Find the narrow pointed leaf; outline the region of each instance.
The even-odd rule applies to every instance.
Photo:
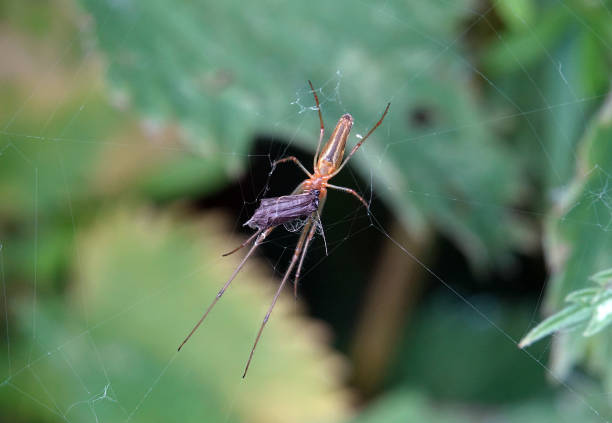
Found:
[[[593,314],[589,323],[583,334],[585,336],[591,336],[599,332],[609,325],[612,321],[612,298],[609,298],[604,301],[598,304],[594,309]]]
[[[522,348],[526,347],[539,340],[555,332],[573,327],[589,318],[592,313],[593,309],[587,306],[576,304],[572,304],[546,319],[530,331],[519,343],[519,347]]]
[[[567,302],[581,304],[587,304],[591,303],[594,297],[600,293],[600,288],[594,287],[586,288],[577,290],[570,293],[566,296],[565,301]]]
[[[593,275],[590,279],[602,285],[607,283],[612,282],[612,268],[611,268],[604,270],[597,273]]]

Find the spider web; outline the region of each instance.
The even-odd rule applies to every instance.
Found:
[[[81,123],[90,121],[84,114],[107,113],[96,109],[98,85],[90,87],[75,101],[61,95],[50,96],[47,89],[56,82],[49,78],[60,68],[72,66],[64,84],[82,84],[92,67],[93,45],[74,64],[72,54],[86,38],[87,28],[66,36],[51,66],[36,76],[36,83],[15,107],[3,111],[0,117],[0,164],[27,181],[28,191],[3,193],[8,204],[13,194],[29,198],[31,221],[21,230],[29,234],[30,248],[6,242],[14,228],[0,225],[0,273],[5,340],[5,370],[0,379],[0,395],[15,394],[22,399],[20,407],[36,407],[46,410],[50,420],[81,421],[83,414],[76,414],[77,410],[88,409],[90,421],[135,421],[148,418],[146,409],[151,403],[153,394],[168,377],[187,377],[170,375],[180,355],[170,351],[162,360],[164,364],[150,363],[150,378],[136,382],[140,389],[136,403],[121,398],[126,396],[115,388],[118,378],[129,379],[130,375],[111,374],[108,363],[114,360],[139,361],[138,351],[124,357],[97,345],[95,333],[128,317],[131,310],[150,305],[152,300],[168,293],[171,287],[157,286],[130,299],[123,299],[111,314],[91,316],[86,293],[77,291],[76,300],[86,327],[64,326],[59,338],[49,336],[51,328],[46,321],[62,307],[58,298],[54,308],[42,310],[39,303],[42,296],[52,298],[56,293],[51,285],[40,286],[39,268],[49,264],[40,262],[40,251],[48,242],[69,242],[79,268],[86,259],[81,254],[79,239],[86,224],[75,212],[74,199],[81,195],[68,181],[81,170],[68,167],[71,161],[79,161],[82,147],[111,145],[119,149],[134,149],[129,141],[107,141],[97,128],[84,127]],[[474,126],[497,126],[507,121],[519,122],[526,134],[540,146],[544,160],[542,166],[550,172],[553,186],[564,187],[566,170],[555,166],[554,154],[544,141],[533,120],[537,116],[548,116],[560,130],[561,142],[573,149],[573,138],[553,111],[578,104],[586,124],[594,107],[601,103],[608,93],[601,93],[588,97],[579,96],[560,60],[546,45],[534,28],[525,22],[526,27],[549,61],[549,71],[563,82],[566,91],[558,98],[548,98],[524,63],[507,49],[524,75],[524,83],[541,101],[541,108],[523,110],[503,81],[495,81],[479,66],[460,56],[460,63],[491,89],[506,111],[486,119],[424,132],[414,137],[398,139],[393,136],[395,128],[387,122],[356,155],[366,173],[346,169],[353,187],[368,200],[386,199],[400,192],[421,203],[423,198],[450,203],[467,203],[475,209],[502,209],[512,214],[543,216],[546,212],[491,202],[486,194],[476,200],[413,185],[406,187],[390,178],[377,180],[378,175],[385,173],[396,148],[464,131]],[[329,257],[306,262],[304,274],[316,271],[321,262],[333,261],[335,253],[365,232],[373,232],[394,245],[458,299],[486,325],[494,329],[513,346],[520,340],[499,324],[495,314],[455,287],[451,280],[440,275],[406,243],[396,238],[385,226],[376,209],[369,213],[357,203],[356,207],[331,222],[322,217],[325,234],[341,229],[328,239]],[[282,117],[272,114],[277,128],[296,127],[281,151],[269,149],[267,154],[242,153],[233,148],[205,151],[207,159],[220,161],[230,156],[246,163],[249,170],[262,161],[269,164],[286,154],[289,148],[305,147],[303,134],[316,132],[317,111],[308,88],[300,88],[294,93],[286,93]],[[495,4],[481,10],[468,10],[473,19],[451,43],[446,43],[418,28],[412,29],[436,45],[437,53],[392,92],[381,93],[381,104],[397,101],[411,89],[421,76],[431,72],[446,57],[454,54],[453,47],[469,38],[477,26],[485,24],[506,46],[503,36],[490,22]],[[612,170],[598,165],[588,172],[596,175],[597,184],[585,197],[574,200],[563,221],[575,222],[570,211],[586,202],[591,213],[588,219],[581,218],[578,224],[604,232],[612,231]],[[350,112],[353,105],[343,97],[347,69],[338,69],[316,87],[325,119],[327,136],[337,111]],[[561,385],[561,389],[598,421],[608,421],[597,402],[577,384],[557,378],[543,357],[517,349],[516,354],[526,355]],[[250,175],[241,195],[242,208],[233,225],[236,233],[260,198],[269,194],[275,182],[273,173],[263,182]],[[50,196],[68,218],[68,241],[46,230],[48,223],[40,220],[42,203],[47,204]],[[277,261],[265,261],[267,269],[282,276],[287,258],[294,248],[296,235],[283,232],[270,241],[282,251]],[[193,150],[186,144],[172,145],[153,143],[134,146],[146,157],[161,152],[190,155]],[[236,398],[247,396],[245,382],[237,381],[232,388],[235,398],[226,400],[225,420],[237,420]],[[8,259],[26,261],[32,270],[30,281],[10,280],[16,276],[8,272]],[[379,116],[359,116],[350,140],[352,146],[375,123]],[[371,5],[360,3],[354,7],[368,11],[373,10],[385,19],[403,22],[406,18],[388,11],[386,3]],[[593,32],[608,50],[612,48],[601,35],[573,11],[575,24]],[[175,279],[185,279],[201,270],[196,268],[174,273]],[[151,135],[161,132],[155,120],[149,120],[145,128]],[[35,112],[51,97],[52,107],[42,116]],[[15,349],[24,333],[31,339],[26,349]],[[56,380],[49,368],[62,368],[63,380]],[[40,173],[49,162],[55,164],[52,175]],[[266,112],[255,109],[247,118],[265,117]],[[117,108],[125,107],[121,95],[114,98]],[[18,302],[27,302],[26,312],[16,310]],[[320,252],[324,247],[318,239],[312,249]],[[14,252],[21,250],[29,252],[24,259]],[[147,19],[144,15],[136,25],[147,25]],[[106,71],[112,63],[96,64]],[[104,20],[95,24],[103,26],[114,24]],[[19,122],[24,115],[35,122]],[[31,153],[30,145],[43,146]],[[10,65],[5,64],[7,74],[12,77]],[[127,8],[130,2],[114,2]],[[87,167],[89,162],[81,161],[79,167]],[[83,356],[89,368],[82,368]],[[124,38],[131,36],[129,32],[118,35]],[[186,290],[188,286],[180,285],[175,289]],[[361,156],[375,157],[366,162]],[[69,116],[58,117],[60,110]],[[532,324],[538,319],[535,310]],[[572,6],[562,3],[570,12]],[[59,399],[70,398],[69,404]],[[584,126],[575,131],[582,134]]]

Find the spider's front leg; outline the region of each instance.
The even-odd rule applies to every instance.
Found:
[[[327,187],[330,188],[341,191],[345,192],[354,196],[365,206],[369,214],[370,205],[354,190],[349,188],[327,184]]]
[[[294,156],[290,156],[274,161],[272,164],[271,170],[270,171],[269,176],[271,176],[275,169],[277,165],[283,163],[287,162],[292,161],[310,178],[314,177],[299,160]]]

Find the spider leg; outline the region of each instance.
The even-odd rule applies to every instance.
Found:
[[[253,355],[262,333],[267,323],[273,309],[287,280],[293,269],[299,257],[303,247],[307,232],[310,228],[311,222],[310,220],[306,225],[301,234],[297,245],[294,252],[293,257],[277,290],[269,307],[258,332],[251,351],[242,377],[245,378],[251,362]]]
[[[272,167],[270,171],[269,176],[271,176],[275,169],[277,165],[285,162],[292,161],[298,165],[299,168],[311,178],[313,177],[313,176],[298,159],[294,156],[290,156],[275,161],[273,162]]]
[[[221,255],[224,257],[229,256],[247,245],[251,243],[252,240],[258,236],[261,232],[261,230],[256,232],[245,241],[237,247],[230,251]]]
[[[328,256],[328,248],[327,244],[324,230],[319,212],[317,212],[317,222],[316,222],[319,227],[321,231],[322,238],[324,243],[325,253],[326,256]]]
[[[308,80],[309,85],[314,96],[317,109],[320,122],[320,134],[317,146],[317,149],[313,159],[313,167],[316,168],[319,152],[321,144],[324,134],[324,125],[322,116],[318,97],[314,88],[311,81]]]
[[[327,187],[348,193],[354,196],[365,206],[369,213],[369,204],[354,190],[349,188],[338,186],[336,186],[331,184],[327,184]]]
[[[295,274],[294,281],[294,296],[297,301],[297,288],[304,260],[310,243],[316,231],[317,226],[316,223],[312,225],[307,237],[303,248],[298,266]]]
[[[256,240],[251,248],[234,271],[228,280],[217,294],[200,319],[179,346],[177,351],[180,351],[183,346],[191,337],[196,331],[202,323],[209,313],[219,300],[231,283],[235,278],[245,264],[248,259],[256,249],[272,231],[275,227],[274,227],[259,231],[254,235],[258,235]]]
[[[332,173],[330,177],[337,175],[340,171],[346,164],[353,155],[374,131],[383,121],[389,109],[391,103],[388,103],[380,119],[356,145],[355,145],[339,168]]]

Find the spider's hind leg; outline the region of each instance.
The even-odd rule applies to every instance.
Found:
[[[297,301],[297,289],[303,263],[310,243],[316,231],[317,227],[317,223],[312,216],[310,222],[311,226],[303,248],[301,252],[301,255],[294,279],[294,297]]]
[[[246,246],[250,244],[262,231],[263,230],[259,230],[256,232],[245,241],[237,247],[230,251],[221,255],[224,257],[228,256],[236,252]]]

